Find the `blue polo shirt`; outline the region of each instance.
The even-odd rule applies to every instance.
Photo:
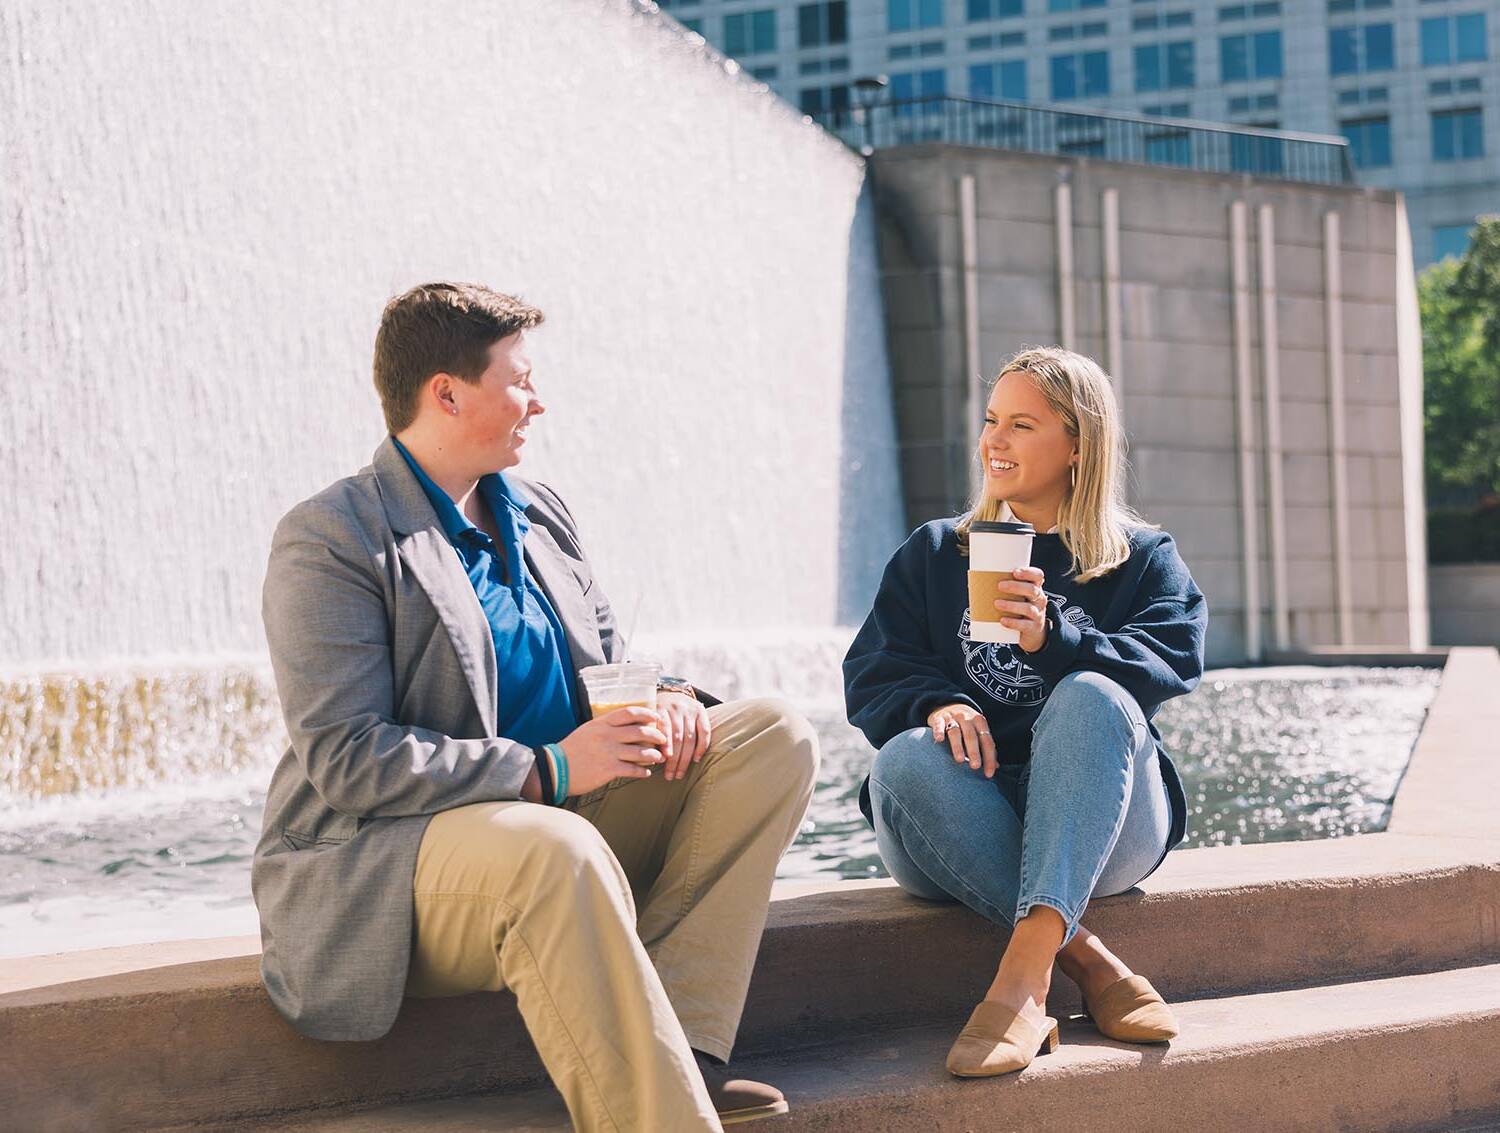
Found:
[[[443,529],[463,565],[491,629],[498,676],[497,734],[532,747],[561,740],[577,726],[572,678],[573,667],[563,628],[547,596],[526,570],[522,544],[531,523],[524,512],[530,500],[499,472],[482,477],[477,485],[501,535],[500,547],[461,513],[449,496],[430,478],[400,442],[392,439],[429,499]]]

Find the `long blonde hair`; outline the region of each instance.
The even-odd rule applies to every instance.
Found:
[[[1125,503],[1125,439],[1111,379],[1093,359],[1056,346],[1023,349],[1004,364],[996,380],[1013,371],[1028,374],[1079,448],[1075,480],[1062,501],[1057,518],[1058,533],[1073,559],[1071,570],[1079,583],[1091,581],[1122,565],[1130,555],[1128,531],[1132,527],[1154,528]],[[970,523],[1000,518],[1007,501],[986,496],[982,486],[967,513],[958,521],[960,551],[966,554]]]

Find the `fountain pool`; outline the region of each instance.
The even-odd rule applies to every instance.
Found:
[[[259,829],[268,761],[248,767],[147,786],[25,798],[0,794],[0,955],[13,956],[168,939],[253,933],[257,927],[248,887],[249,860]],[[1283,668],[1211,671],[1195,694],[1164,706],[1156,721],[1183,775],[1191,813],[1186,847],[1330,837],[1381,830],[1440,674],[1426,669]],[[872,753],[861,735],[844,722],[837,704],[826,700],[806,707],[823,740],[823,770],[809,816],[778,874],[782,879],[884,877],[870,831],[856,809],[857,792]]]

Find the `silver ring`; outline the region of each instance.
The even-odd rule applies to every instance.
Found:
[[[943,723],[943,730],[945,733],[957,726],[957,722],[951,719],[945,719]]]

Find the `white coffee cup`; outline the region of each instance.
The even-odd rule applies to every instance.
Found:
[[[1012,572],[1029,564],[1035,529],[1028,523],[990,521],[973,521],[968,536],[969,558],[968,579],[970,623],[970,638],[975,641],[1011,644],[1019,644],[1020,632],[1002,624],[998,620],[1009,615],[996,608],[994,603],[1001,599],[997,584],[1014,576]]]

